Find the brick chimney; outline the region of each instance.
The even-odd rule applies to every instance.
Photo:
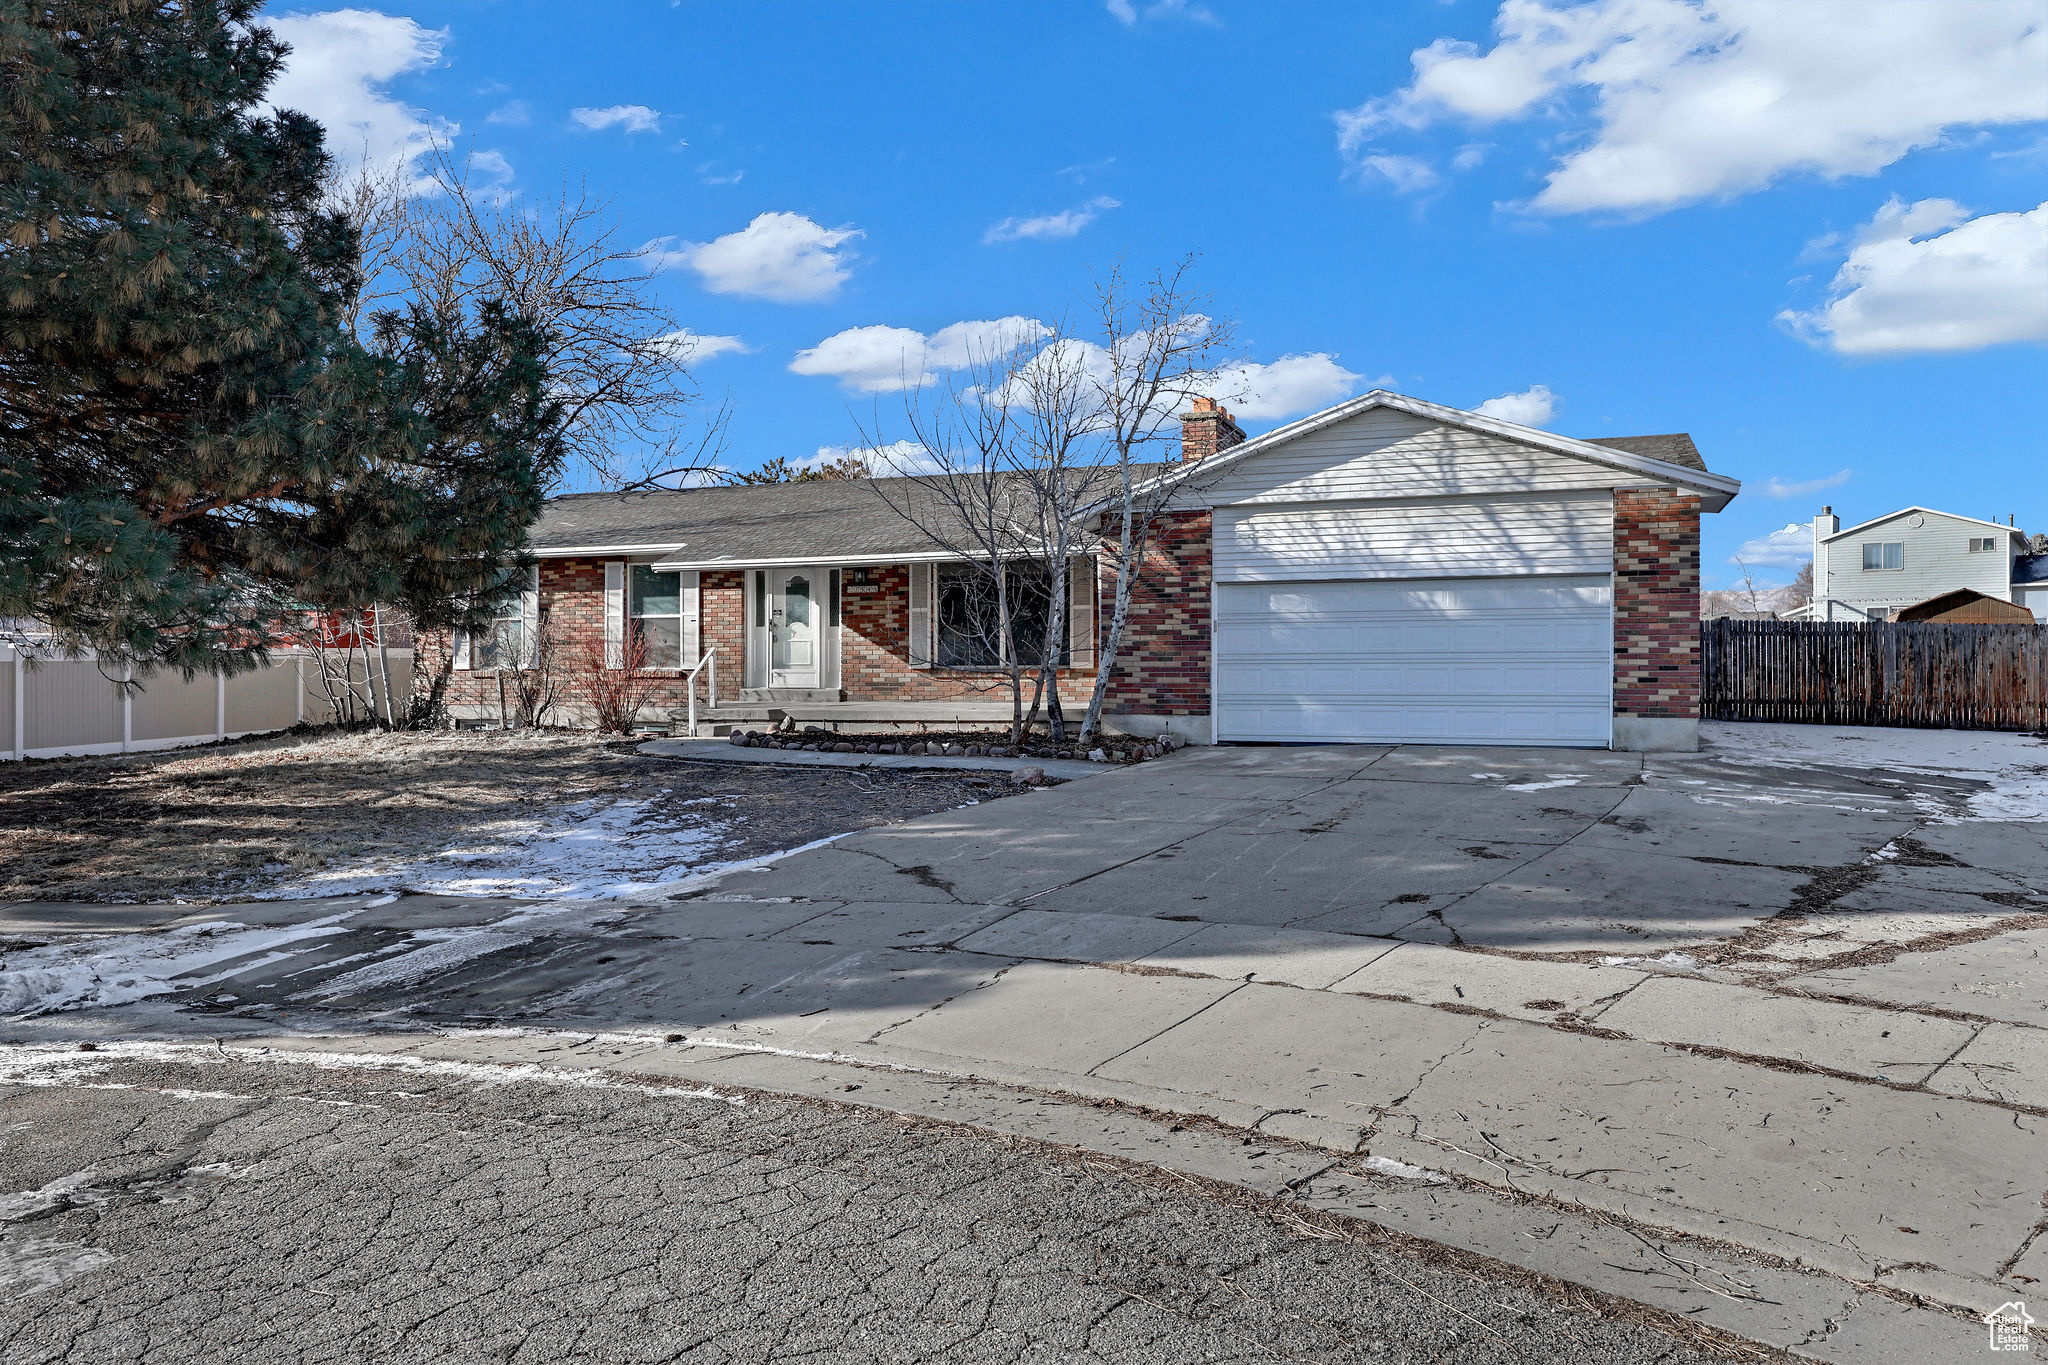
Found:
[[[1192,399],[1192,410],[1182,415],[1182,461],[1193,461],[1217,454],[1240,444],[1247,440],[1245,434],[1228,411],[1211,398],[1198,396]]]

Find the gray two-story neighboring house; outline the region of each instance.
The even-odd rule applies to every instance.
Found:
[[[2048,555],[2031,555],[2028,537],[2015,526],[1914,506],[1844,529],[1830,506],[1813,520],[1814,573],[1812,602],[1787,616],[1818,621],[1884,620],[1900,609],[1958,589],[1969,589],[2030,608],[2038,621],[2048,622]]]

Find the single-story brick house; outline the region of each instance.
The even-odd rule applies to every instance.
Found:
[[[1154,467],[1165,502],[1105,708],[1118,728],[1212,742],[1386,741],[1682,749],[1697,747],[1699,517],[1730,502],[1740,483],[1708,471],[1689,435],[1574,439],[1377,390],[1248,441],[1226,410],[1200,399],[1183,418],[1182,461]],[[997,718],[1009,708],[950,625],[961,614],[958,563],[894,508],[885,480],[838,481],[563,496],[551,502],[532,534],[539,575],[512,626],[531,629],[544,611],[558,639],[617,642],[633,631],[675,681],[655,698],[659,716],[681,714],[685,670],[715,648],[722,724],[761,720],[769,707],[848,728]],[[1115,571],[1076,561],[1062,697],[1086,699]],[[457,720],[497,715],[490,649],[458,641],[448,703]]]

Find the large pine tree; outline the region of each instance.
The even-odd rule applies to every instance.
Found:
[[[381,602],[409,607],[425,624],[474,624],[517,577],[522,542],[559,464],[560,411],[547,400],[540,339],[523,321],[495,307],[466,318],[388,316],[367,348],[340,325],[358,283],[356,231],[322,202],[328,162],[318,125],[301,115],[260,109],[287,51],[268,29],[252,24],[256,0],[0,0],[0,502],[0,618],[31,618],[63,645],[117,661],[190,669],[246,667],[276,638],[292,605],[346,609]]]

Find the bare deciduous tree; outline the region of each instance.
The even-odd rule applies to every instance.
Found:
[[[367,343],[378,315],[415,303],[442,316],[465,316],[494,299],[543,329],[550,387],[567,405],[569,461],[598,483],[619,489],[667,486],[714,465],[723,449],[730,403],[696,422],[701,397],[688,372],[694,341],[655,295],[643,248],[624,245],[608,205],[577,185],[537,200],[507,191],[488,179],[489,166],[439,150],[424,161],[425,186],[415,179],[419,168],[365,166],[333,185],[330,196],[362,232],[362,287],[345,321]]]
[[[1063,325],[1001,344],[928,401],[921,387],[905,405],[911,439],[929,471],[873,486],[893,508],[959,563],[987,607],[988,653],[1008,682],[1012,698],[1012,743],[1020,740],[1044,703],[1055,740],[1067,737],[1056,681],[1067,647],[1071,564],[1113,541],[1116,576],[1109,617],[1092,643],[1097,672],[1078,738],[1086,744],[1096,733],[1157,519],[1177,487],[1166,482],[1162,436],[1188,398],[1215,390],[1232,328],[1210,317],[1190,287],[1191,258],[1132,286],[1119,265],[1096,281],[1092,327],[1085,334]],[[871,450],[889,449],[878,430],[862,437]],[[1024,701],[1025,676],[1032,677],[1032,699]]]
[[[1095,736],[1128,621],[1134,587],[1151,550],[1154,526],[1177,488],[1145,466],[1166,458],[1160,436],[1185,401],[1220,386],[1220,358],[1233,339],[1232,324],[1212,317],[1207,300],[1192,289],[1193,258],[1185,258],[1134,287],[1128,283],[1120,265],[1096,281],[1096,325],[1105,362],[1093,376],[1097,439],[1106,446],[1099,461],[1111,474],[1107,505],[1101,508],[1105,538],[1114,533],[1117,572],[1110,617],[1101,631],[1097,673],[1079,738],[1085,744]]]

